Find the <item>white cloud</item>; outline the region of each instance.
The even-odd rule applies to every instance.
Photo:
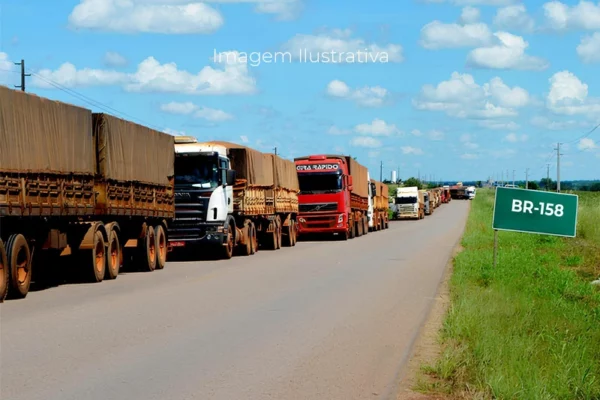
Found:
[[[183,131],[172,130],[172,129],[167,128],[163,130],[163,132],[173,136],[187,136],[187,133]]]
[[[115,67],[126,66],[128,63],[127,59],[122,55],[116,52],[107,52],[104,57],[104,64],[110,67]]]
[[[249,143],[249,138],[247,136],[243,135],[239,137],[241,138],[239,139],[243,142],[241,143],[247,143],[245,144]]]
[[[424,154],[422,149],[409,146],[403,146],[402,148],[401,146],[402,153],[406,155],[411,154],[416,155],[420,155]]]
[[[161,110],[168,113],[183,115],[192,115],[196,118],[203,119],[213,122],[220,122],[230,120],[234,118],[232,115],[222,110],[198,106],[190,102],[182,103],[173,102],[161,105]]]
[[[588,114],[592,114],[600,112],[600,100],[595,98],[588,97],[588,85],[580,81],[578,77],[566,70],[555,73],[549,80],[551,86],[547,98],[547,107],[555,113],[567,115]]]
[[[333,97],[343,98],[354,101],[359,105],[367,107],[381,107],[389,97],[389,93],[386,89],[379,86],[371,87],[366,86],[362,88],[352,89],[344,82],[339,80],[332,80],[327,87],[327,94]]]
[[[498,10],[494,18],[494,24],[501,29],[510,30],[517,30],[527,32],[532,32],[535,26],[535,22],[532,17],[528,15],[526,8],[524,4],[517,4],[498,9]]]
[[[597,144],[595,143],[593,139],[589,138],[584,138],[579,141],[578,145],[578,149],[584,151],[590,150],[594,150],[599,148]]]
[[[220,13],[213,8],[201,2],[170,0],[81,0],[68,17],[71,28],[127,33],[195,34],[206,34],[213,33],[223,25],[224,21]]]
[[[532,125],[541,128],[554,131],[558,131],[571,130],[579,128],[584,128],[589,126],[583,121],[570,120],[562,121],[553,121],[546,117],[540,116],[535,116],[530,121]]]
[[[367,43],[364,39],[358,38],[352,38],[352,32],[348,29],[343,30],[338,29],[328,32],[313,34],[298,34],[288,41],[282,46],[282,50],[290,53],[294,59],[299,59],[305,63],[373,63],[402,62],[404,59],[402,46],[397,44],[380,45],[373,43]]]
[[[461,16],[459,21],[463,24],[469,24],[476,23],[480,18],[481,14],[479,9],[471,6],[467,6],[462,9]]]
[[[352,139],[350,143],[352,146],[359,147],[374,148],[378,148],[382,146],[382,145],[381,141],[372,137],[366,136],[360,136]]]
[[[462,154],[461,157],[462,159],[469,160],[477,159],[480,157],[476,154],[470,153],[464,153],[466,154]]]
[[[504,122],[491,120],[484,120],[478,122],[479,126],[490,129],[495,130],[516,130],[520,128],[520,125],[512,121],[508,122]]]
[[[351,131],[346,129],[342,129],[338,127],[334,126],[331,126],[328,131],[329,134],[334,135],[346,135],[351,133]]]
[[[9,86],[17,83],[19,76],[17,73],[17,69],[13,61],[11,61],[7,53],[0,52],[0,84],[4,84]]]
[[[577,46],[576,51],[582,62],[587,63],[596,63],[600,62],[600,32],[596,32],[592,35],[589,35],[582,38],[580,44]]]
[[[497,32],[493,34],[497,40],[495,45],[484,47],[480,47],[473,50],[467,55],[467,65],[479,68],[500,69],[529,70],[543,70],[547,69],[549,65],[547,61],[541,58],[524,54],[529,45],[522,37],[505,32]]]
[[[597,5],[589,1],[581,1],[576,5],[570,6],[559,1],[551,1],[543,4],[544,13],[549,26],[556,30],[579,29],[592,30],[596,30],[600,29],[600,4]]]
[[[422,136],[422,132],[419,130],[417,129],[415,129],[410,132],[415,136],[419,137]]]
[[[475,5],[498,6],[503,6],[510,5],[515,3],[520,0],[424,0],[425,2],[430,3],[440,3],[449,2],[455,5],[461,6],[470,5]]]
[[[516,150],[512,149],[505,149],[501,150],[494,150],[489,153],[495,158],[510,158],[517,154]]]
[[[403,132],[394,124],[389,124],[384,121],[380,119],[374,119],[371,123],[367,124],[360,124],[354,127],[354,131],[359,134],[364,135],[382,136],[399,135]]]
[[[434,141],[439,141],[443,140],[445,136],[443,132],[437,130],[433,130],[429,132],[429,138]]]
[[[421,30],[421,35],[420,44],[425,48],[433,50],[437,49],[448,48],[474,47],[487,45],[492,42],[493,36],[487,25],[483,23],[474,23],[462,25],[455,23],[444,23],[436,20],[425,25]]]
[[[149,57],[140,63],[135,73],[129,74],[116,71],[84,68],[79,70],[71,63],[65,63],[56,70],[45,69],[37,72],[37,76],[32,77],[32,85],[44,88],[54,88],[47,80],[69,88],[93,86],[123,85],[125,90],[131,92],[147,92],[178,93],[194,95],[252,94],[256,92],[256,81],[249,73],[247,63],[241,62],[238,51],[231,51],[217,54],[213,61],[216,66],[222,68],[205,67],[197,73],[193,73],[183,70],[179,70],[175,63],[162,64],[153,57]]]
[[[523,107],[529,103],[529,93],[520,87],[509,88],[500,78],[494,78],[482,86],[477,84],[472,75],[453,72],[450,80],[441,82],[436,86],[429,84],[423,86],[419,97],[412,102],[418,110],[441,111],[455,118],[488,119],[516,116],[518,114],[515,108]]]
[[[504,139],[504,140],[509,142],[511,143],[524,142],[528,140],[528,136],[524,134],[520,135],[518,135],[515,133],[509,133],[511,134],[506,135]]]
[[[474,149],[472,150],[479,148],[479,144],[473,143],[473,139],[471,135],[469,134],[462,134],[460,138],[460,142],[461,142],[463,147],[465,147],[469,149]]]

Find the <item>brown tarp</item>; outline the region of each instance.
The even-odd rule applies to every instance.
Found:
[[[150,184],[170,185],[169,177],[174,176],[174,137],[170,135],[106,114],[95,114],[93,116],[94,130],[97,136],[98,146],[98,173],[107,179],[122,181],[135,181]]]
[[[203,143],[215,145],[220,145],[226,148],[231,162],[232,169],[236,171],[237,178],[247,180],[248,186],[270,187],[274,187],[274,177],[273,162],[270,154],[265,154],[245,146],[229,142],[221,141],[211,141]]]
[[[93,174],[95,169],[94,148],[92,133],[92,114],[90,110],[0,86],[0,171]]]
[[[352,157],[346,156],[346,160],[349,166],[349,172],[353,179],[353,193],[361,197],[368,198],[368,187],[369,183],[368,176],[368,169],[356,161]]]
[[[285,159],[273,154],[269,154],[273,160],[274,171],[275,175],[275,179],[274,179],[276,187],[284,188],[290,190],[299,191],[299,186],[298,175],[295,164],[293,161]]]
[[[376,195],[378,196],[382,196],[387,199],[389,197],[389,193],[387,185],[381,182],[371,178],[371,182],[375,184],[376,190]]]

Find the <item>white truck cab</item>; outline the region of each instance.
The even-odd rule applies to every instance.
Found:
[[[370,176],[370,175],[367,171],[368,198],[368,209],[367,213],[368,219],[368,224],[369,230],[372,230],[374,226],[373,216],[374,212],[374,201],[375,185],[371,183]]]
[[[410,218],[414,218],[418,219],[421,217],[420,212],[419,194],[419,190],[417,186],[413,187],[401,187],[397,188],[395,203],[397,206],[397,216],[399,219]]]
[[[469,200],[470,200],[474,199],[476,194],[476,190],[474,186],[468,186],[466,190],[466,195]]]

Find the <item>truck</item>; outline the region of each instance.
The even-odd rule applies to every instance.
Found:
[[[414,186],[415,187],[401,187],[397,188],[395,203],[397,206],[397,219],[423,219],[425,216],[425,199],[424,194],[420,191],[418,187]]]
[[[0,298],[26,298],[32,282],[57,276],[49,272],[55,267],[75,273],[90,282],[116,279],[122,265],[132,263],[142,270],[152,271],[165,268],[167,256],[168,225],[174,216],[174,173],[173,136],[106,114],[95,113],[83,108],[0,86],[0,265]]]
[[[336,235],[342,240],[346,240],[361,236],[368,233],[368,217],[370,182],[368,178],[368,169],[353,158],[345,155],[328,155],[318,154],[294,158],[300,186],[299,200],[298,235],[321,234],[331,234]]]
[[[444,203],[449,203],[452,199],[450,191],[450,186],[443,186],[442,188],[444,195]]]
[[[450,187],[451,198],[454,199],[463,199],[467,198],[466,193],[466,187],[465,187],[461,185],[455,185]]]
[[[433,208],[432,203],[430,197],[430,192],[426,190],[419,190],[419,194],[422,196],[424,204],[424,212],[425,216],[430,216],[433,212]]]
[[[170,227],[169,252],[185,250],[198,256],[208,255],[223,259],[231,259],[236,252],[246,256],[254,255],[259,249],[279,250],[282,246],[293,247],[297,242],[297,217],[299,210],[298,196],[299,184],[294,163],[273,154],[260,152],[254,149],[230,142],[218,141],[199,142],[195,137],[182,136],[175,139],[175,218]]]
[[[476,192],[476,190],[474,186],[469,186],[468,188],[467,186],[466,193],[465,191],[467,199],[471,200],[475,198]]]
[[[371,178],[370,183],[371,187],[372,209],[369,210],[371,216],[369,220],[369,231],[377,231],[389,228],[389,193],[387,185]]]

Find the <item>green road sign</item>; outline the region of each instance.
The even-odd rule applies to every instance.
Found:
[[[577,195],[511,188],[497,187],[496,192],[493,219],[493,229],[500,230],[543,234],[570,237],[576,237],[576,230],[578,206],[578,199]]]

